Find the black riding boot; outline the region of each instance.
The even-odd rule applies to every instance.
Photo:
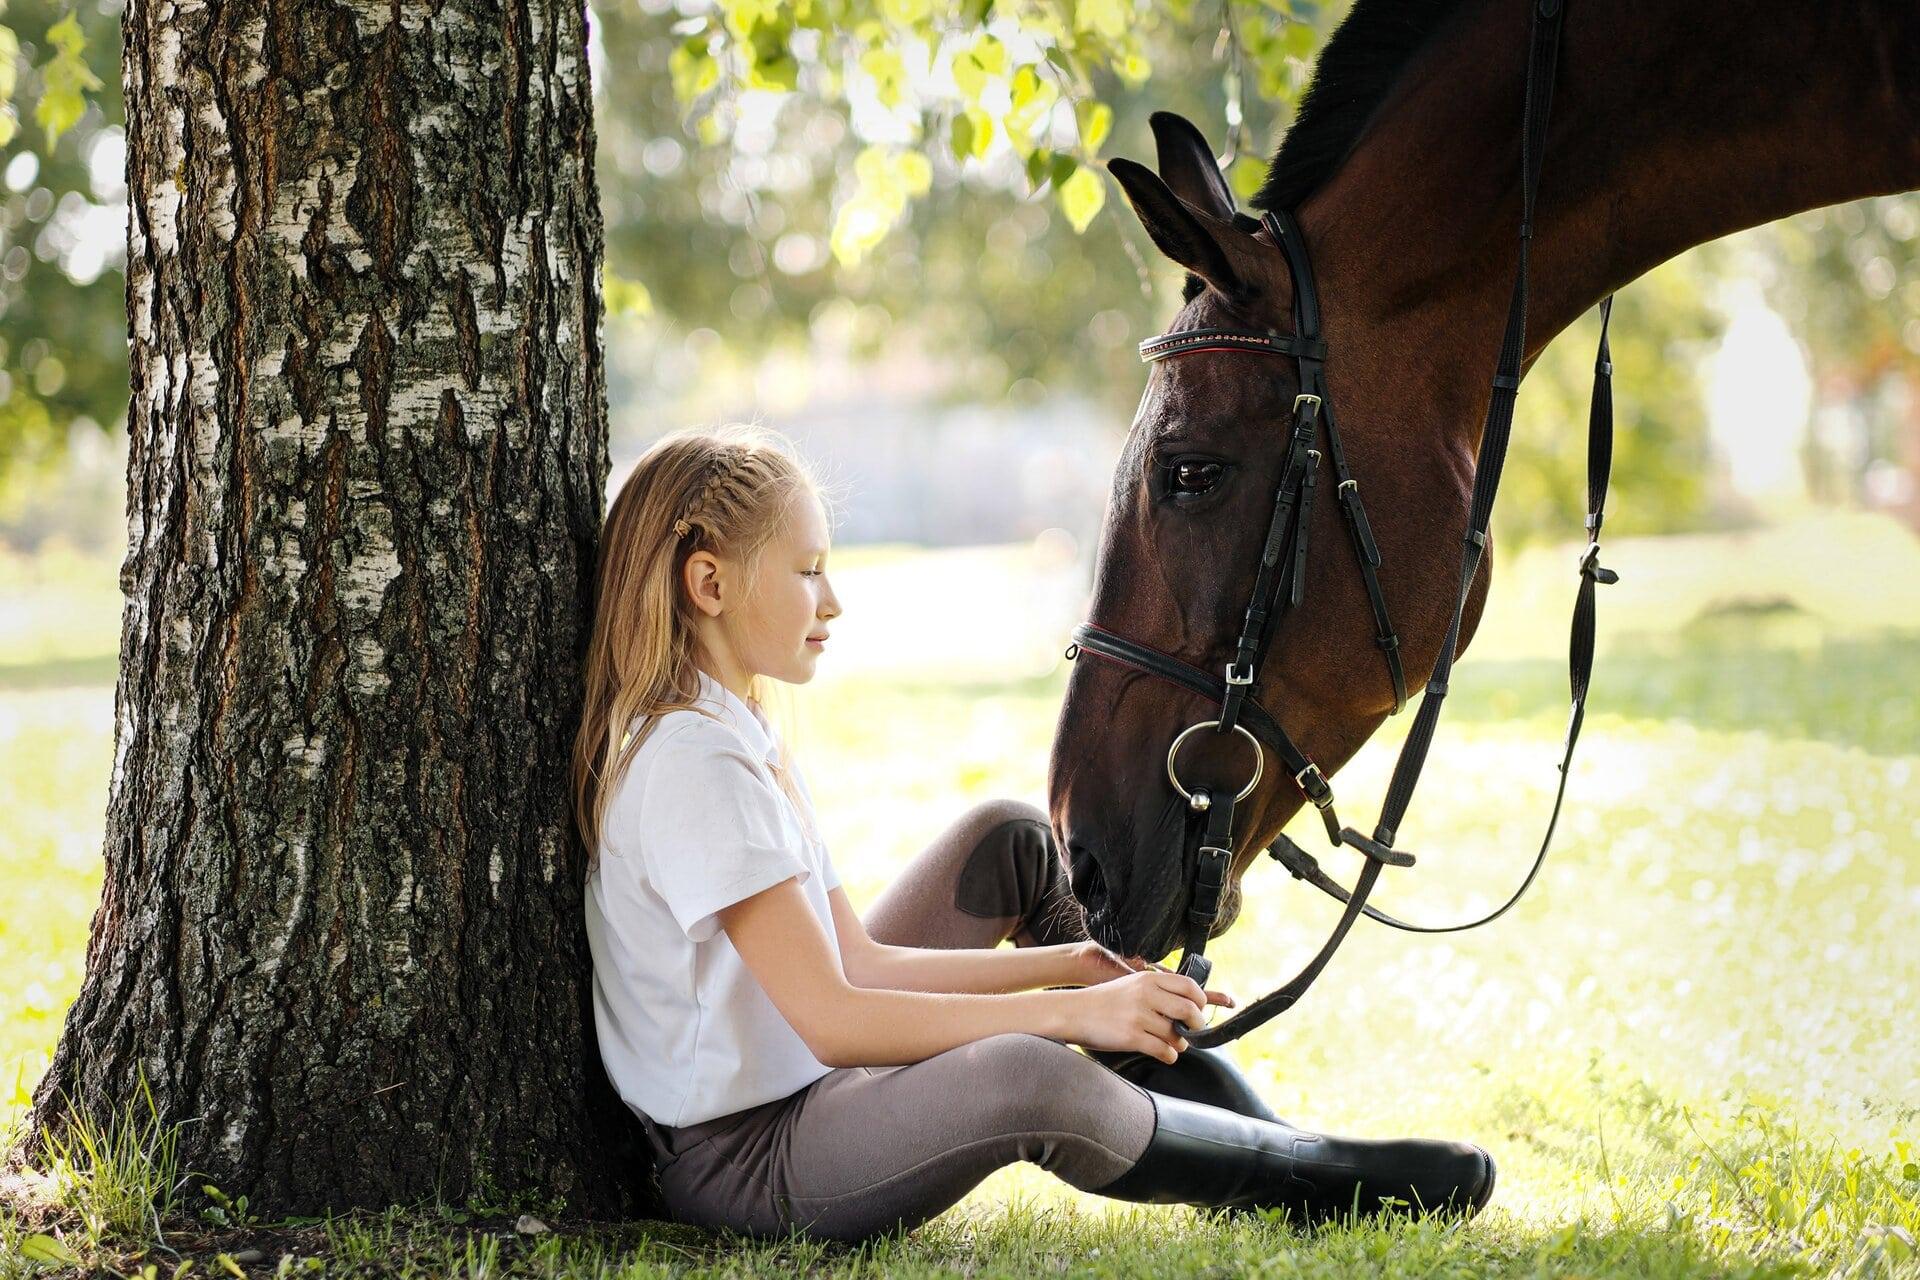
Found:
[[[1132,1168],[1094,1193],[1126,1201],[1187,1204],[1241,1210],[1283,1206],[1296,1225],[1311,1225],[1352,1214],[1366,1218],[1389,1207],[1417,1213],[1427,1209],[1469,1217],[1489,1202],[1496,1173],[1489,1153],[1472,1144],[1431,1139],[1358,1139],[1323,1135],[1150,1091],[1156,1111],[1155,1130],[1145,1151]],[[1405,1203],[1392,1206],[1381,1203],[1388,1196]]]
[[[1204,1103],[1271,1122],[1286,1123],[1270,1109],[1229,1056],[1223,1051],[1189,1046],[1172,1065],[1138,1052],[1089,1051],[1089,1055],[1126,1079],[1150,1091],[1190,1101]]]

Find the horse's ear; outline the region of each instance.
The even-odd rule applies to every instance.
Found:
[[[1184,117],[1171,112],[1157,111],[1150,116],[1149,122],[1157,144],[1159,174],[1170,190],[1189,204],[1223,221],[1231,222],[1237,206],[1231,190],[1206,139],[1197,127]]]
[[[1182,201],[1154,171],[1121,157],[1106,162],[1155,245],[1172,260],[1197,275],[1223,296],[1237,302],[1248,302],[1263,293],[1258,243],[1234,226]]]

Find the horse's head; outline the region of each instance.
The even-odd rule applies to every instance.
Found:
[[[1098,555],[1090,622],[1217,677],[1235,656],[1281,477],[1301,374],[1295,360],[1267,352],[1205,349],[1154,364],[1116,469]],[[1162,956],[1179,941],[1187,908],[1187,825],[1199,821],[1167,776],[1167,749],[1183,729],[1220,714],[1206,697],[1128,666],[1082,654],[1069,680],[1049,766],[1052,816],[1095,939],[1124,953]],[[1308,588],[1301,608],[1284,611],[1253,694],[1328,772],[1360,746],[1392,706],[1393,695],[1335,500],[1335,478],[1323,468],[1309,522]],[[1161,112],[1153,117],[1160,172],[1120,159],[1109,165],[1155,245],[1194,275],[1173,330],[1217,327],[1291,334],[1294,284],[1284,254],[1256,220],[1239,213],[1204,137],[1186,120]],[[1239,909],[1239,875],[1303,801],[1301,786],[1269,749],[1261,781],[1235,811],[1236,856],[1214,932],[1228,928]],[[1252,775],[1254,751],[1247,736],[1200,732],[1181,746],[1177,770],[1184,786],[1237,792]]]

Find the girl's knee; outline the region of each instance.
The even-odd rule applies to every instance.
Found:
[[[970,810],[966,820],[973,845],[966,855],[955,888],[955,904],[969,914],[986,917],[1017,917],[1023,920],[1060,896],[1066,878],[1045,813],[1025,801],[1001,799],[984,802]]]
[[[1030,802],[1012,797],[997,797],[978,802],[964,813],[962,820],[980,831],[991,831],[1010,822],[1026,821],[1047,829],[1050,824],[1047,812]]]
[[[967,1045],[967,1064],[978,1103],[989,1113],[989,1126],[1007,1131],[1053,1131],[1080,1132],[1096,1126],[1113,1103],[1105,1076],[1124,1088],[1126,1083],[1064,1043],[1029,1033],[1003,1033]]]

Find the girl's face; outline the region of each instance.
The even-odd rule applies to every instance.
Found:
[[[828,635],[827,621],[842,613],[826,574],[830,530],[819,499],[811,491],[797,494],[781,527],[763,550],[750,590],[740,609],[731,612],[730,638],[736,659],[748,674],[760,674],[796,685],[810,681]]]

